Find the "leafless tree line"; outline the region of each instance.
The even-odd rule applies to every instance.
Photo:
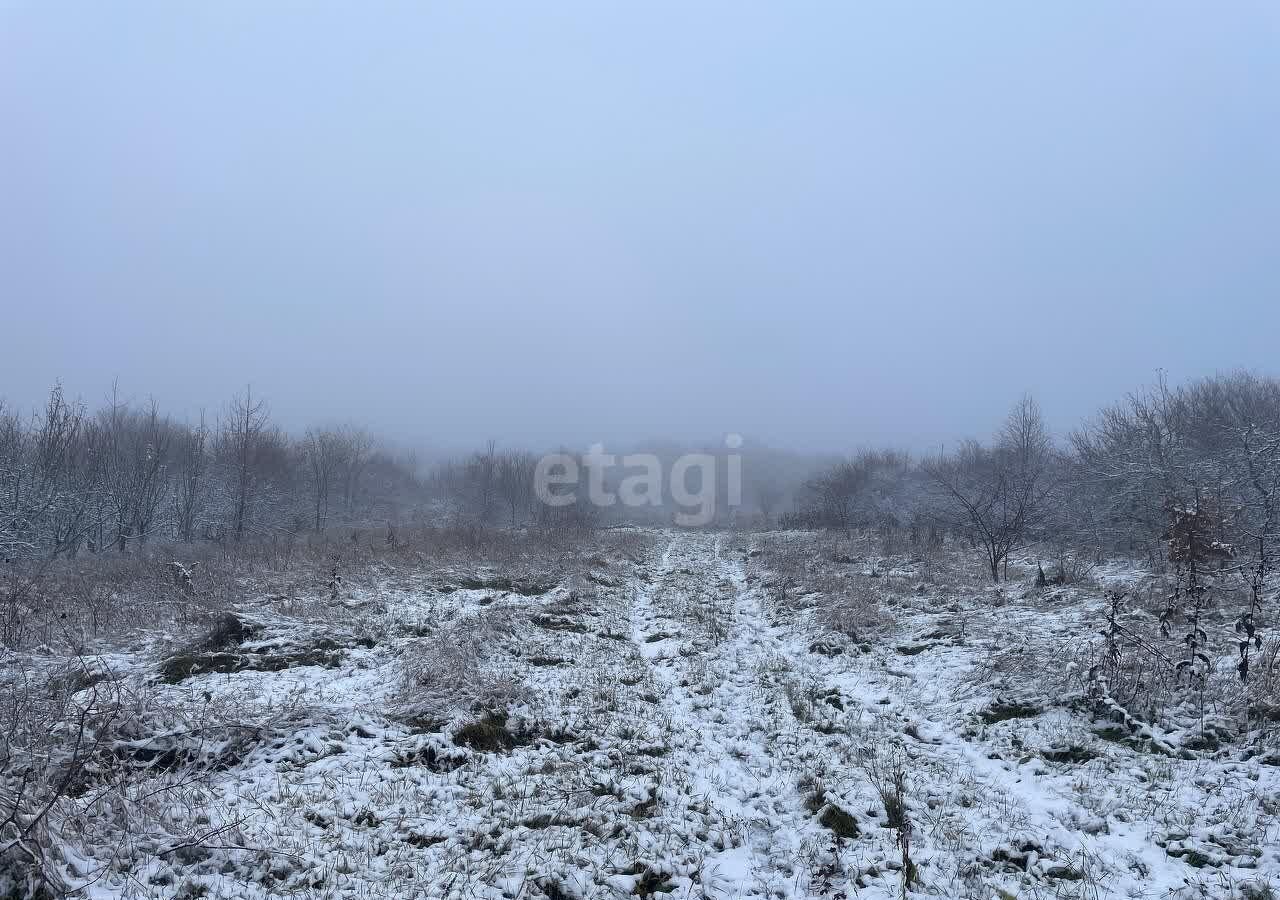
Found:
[[[1171,510],[1213,506],[1218,540],[1236,551],[1228,568],[1260,603],[1275,565],[1275,548],[1280,535],[1280,381],[1248,373],[1209,377],[1175,388],[1162,381],[1101,412],[1058,445],[1050,437],[1037,404],[1028,396],[1019,401],[991,442],[964,441],[951,450],[916,461],[893,451],[866,451],[828,466],[806,481],[797,492],[797,509],[780,517],[783,525],[840,529],[876,527],[885,524],[914,529],[924,522],[980,546],[993,581],[1005,576],[1010,555],[1033,543],[1052,542],[1095,557],[1115,551],[1145,555],[1156,569],[1167,564]]]
[[[783,524],[836,529],[917,527],[921,520],[980,550],[993,583],[1007,579],[1013,554],[1042,558],[1047,551],[1057,556],[1057,570],[1051,578],[1040,565],[1036,581],[1041,585],[1077,579],[1080,560],[1102,561],[1107,555],[1144,558],[1165,594],[1158,625],[1163,640],[1180,639],[1180,649],[1157,652],[1143,648],[1175,683],[1185,680],[1198,687],[1202,713],[1210,660],[1205,622],[1228,613],[1239,678],[1246,683],[1268,651],[1263,629],[1277,594],[1277,549],[1280,544],[1280,381],[1246,372],[1203,378],[1175,388],[1163,380],[1101,411],[1057,446],[1050,437],[1036,403],[1028,396],[1019,401],[991,442],[969,441],[915,463],[898,454],[867,452],[829,466],[804,483],[800,512],[783,516]],[[1112,596],[1111,647],[1115,647],[1123,591]],[[1118,651],[1109,655],[1113,679],[1123,667]]]
[[[442,461],[427,477],[427,492],[443,501],[444,507],[438,514],[453,521],[481,528],[503,525],[513,528],[522,526],[588,528],[596,523],[595,511],[585,501],[585,495],[567,506],[553,507],[541,503],[536,496],[534,480],[538,457],[532,452],[520,449],[499,450],[497,440],[489,440],[483,449],[462,458]]]
[[[1253,374],[1206,378],[1175,390],[1162,382],[1106,410],[1055,446],[1033,398],[1022,398],[990,442],[970,441],[917,461],[896,450],[869,450],[834,462],[806,479],[796,479],[767,454],[745,455],[743,491],[761,524],[909,532],[917,544],[949,532],[981,549],[993,580],[1005,577],[1009,556],[1032,542],[1053,541],[1078,553],[1140,552],[1161,563],[1171,506],[1213,502],[1221,512],[1220,539],[1243,548],[1233,564],[1258,598],[1266,591],[1280,519],[1280,383]],[[152,403],[132,404],[115,397],[93,414],[55,388],[40,414],[25,418],[0,406],[0,549],[9,576],[86,552],[130,552],[153,540],[238,542],[261,534],[324,530],[337,524],[414,518],[459,521],[479,527],[537,525],[593,526],[603,520],[584,498],[568,507],[546,507],[533,494],[534,453],[491,443],[420,476],[415,465],[379,449],[368,433],[353,426],[316,427],[293,439],[272,423],[266,403],[246,389],[216,416],[191,423],[172,421]]]
[[[133,404],[113,393],[103,408],[93,413],[55,386],[42,409],[28,418],[0,404],[0,551],[7,609],[22,601],[50,565],[90,553],[128,554],[152,542],[239,541],[258,536],[327,528],[336,510],[344,523],[391,519],[408,501],[421,506],[422,487],[413,466],[376,447],[369,433],[352,426],[313,428],[297,441],[272,424],[266,403],[246,388],[212,422],[203,414],[195,423],[179,422],[161,413],[155,403]]]

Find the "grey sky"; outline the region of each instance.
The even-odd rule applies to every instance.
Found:
[[[1060,428],[1167,369],[1173,379],[1244,366],[1273,371],[1280,314],[1280,7],[1272,3],[799,4],[0,3],[0,302],[3,306],[0,394],[27,406],[60,377],[69,390],[96,402],[118,375],[123,391],[180,413],[218,405],[249,381],[287,426],[349,418],[405,439],[547,443],[742,432],[785,445],[828,449],[885,442],[914,447],[988,431],[1022,390],[1032,390]]]

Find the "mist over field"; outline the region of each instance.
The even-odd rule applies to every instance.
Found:
[[[0,900],[249,898],[515,900],[870,898],[1265,900],[1280,891],[1280,522],[1280,253],[1280,8],[1270,4],[698,4],[70,3],[11,0],[0,8]]]
[[[491,438],[519,446],[711,439],[728,430],[791,449],[843,452],[851,446],[892,444],[917,451],[989,432],[1020,393],[1034,393],[1060,432],[1165,369],[1174,380],[1272,364],[1274,235],[1280,206],[1277,12],[1266,3],[1209,12],[1191,4],[975,11],[946,5],[880,10],[823,4],[801,12],[763,4],[648,5],[628,11],[575,3],[515,9],[229,3],[204,7],[7,3],[0,24],[0,109],[11,137],[0,172],[0,257],[9,341],[0,367],[6,399],[26,410],[56,381],[95,406],[118,378],[123,394],[190,419],[252,383],[288,428],[352,419],[398,442],[469,449]]]

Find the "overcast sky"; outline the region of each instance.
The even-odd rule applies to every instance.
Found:
[[[182,414],[219,406],[248,381],[287,427],[348,418],[401,438],[462,445],[489,438],[534,444],[741,432],[785,446],[828,450],[883,442],[916,448],[989,432],[1022,390],[1032,391],[1060,430],[1166,370],[1174,380],[1244,366],[1280,375],[1280,4],[1263,3],[464,3],[0,3],[0,396],[29,407],[55,382],[95,403],[118,377],[123,392]]]

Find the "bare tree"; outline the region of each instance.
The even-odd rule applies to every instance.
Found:
[[[769,524],[775,511],[781,502],[784,494],[781,484],[771,475],[765,475],[754,482],[754,495],[757,507],[763,517],[765,525]]]
[[[893,450],[862,450],[852,458],[834,463],[805,482],[804,489],[809,510],[802,517],[825,527],[841,529],[849,533],[853,528],[882,523],[886,516],[896,515],[894,495],[902,493],[903,485],[910,473],[910,459],[906,454]]]
[[[0,411],[0,536],[3,590],[0,594],[0,641],[14,647],[22,641],[31,597],[55,561],[61,556],[74,554],[95,527],[101,480],[101,457],[95,442],[95,432],[81,405],[67,402],[59,385],[54,387],[41,415],[36,416],[25,434],[17,416]]]
[[[353,426],[349,426],[341,430],[342,437],[345,444],[340,465],[340,472],[342,483],[344,510],[348,521],[353,517],[353,508],[358,492],[360,479],[370,462],[374,445],[372,437],[364,430]]]
[[[508,451],[499,457],[497,467],[497,491],[507,506],[510,514],[510,523],[513,528],[517,525],[517,517],[520,510],[527,507],[533,497],[533,482],[536,460],[532,454],[520,451]]]
[[[486,525],[491,522],[498,503],[498,487],[499,467],[495,440],[489,440],[484,451],[476,452],[467,463],[465,487],[466,497],[471,510],[479,524]]]
[[[855,502],[868,481],[868,470],[853,460],[842,460],[807,481],[805,488],[820,512],[825,524],[849,532],[852,528]]]
[[[346,472],[353,446],[344,432],[332,429],[311,429],[307,433],[303,446],[310,473],[314,516],[314,528],[318,532],[323,531],[328,515],[331,489],[335,479]]]
[[[75,552],[96,524],[92,512],[95,507],[102,481],[104,455],[97,435],[80,404],[67,402],[60,386],[55,386],[34,431],[32,471],[19,501],[22,517],[34,531],[32,549],[36,555],[41,555],[41,545],[48,546],[50,558]]]
[[[1030,396],[1024,396],[1012,410],[995,444],[989,448],[975,441],[964,442],[954,456],[925,462],[924,469],[939,490],[933,514],[952,528],[969,532],[984,549],[991,579],[998,583],[1007,573],[1008,555],[1019,548],[1045,512],[1050,488],[1051,445],[1038,406]]]
[[[155,519],[169,491],[169,452],[174,430],[166,417],[161,417],[154,399],[145,410],[135,410],[113,393],[111,404],[101,415],[99,432],[103,441],[105,485],[112,509],[114,525],[111,541],[121,553],[128,551],[130,540],[145,541],[155,525]]]
[[[258,465],[268,421],[268,411],[264,400],[253,400],[251,387],[247,387],[244,394],[235,396],[230,403],[222,425],[221,446],[222,453],[230,469],[231,519],[231,532],[237,542],[243,538],[247,524],[251,520],[253,506],[259,485]]]
[[[184,428],[176,438],[173,452],[175,473],[173,493],[175,524],[178,539],[186,544],[194,540],[197,520],[203,511],[206,501],[206,484],[208,472],[208,442],[209,432],[203,411],[197,426]]]

